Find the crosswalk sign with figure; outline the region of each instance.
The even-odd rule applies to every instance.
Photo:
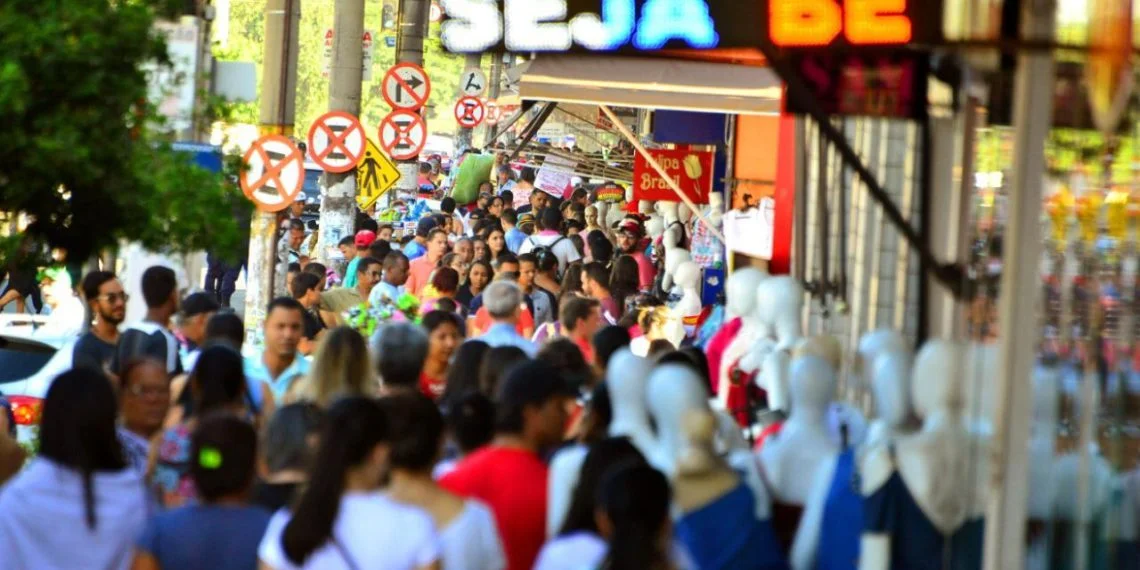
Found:
[[[369,209],[386,192],[392,188],[400,178],[400,174],[395,164],[380,148],[372,139],[368,139],[364,155],[357,166],[357,201],[361,209]]]

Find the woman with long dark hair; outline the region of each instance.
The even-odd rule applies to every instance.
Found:
[[[453,313],[436,310],[426,314],[421,323],[429,339],[429,348],[419,380],[420,391],[434,401],[438,401],[444,393],[452,356],[463,339],[463,323],[459,316]]]
[[[483,260],[476,260],[469,266],[464,283],[456,294],[455,299],[464,309],[469,311],[471,303],[476,296],[480,295],[490,282],[494,275],[494,271],[490,264]]]
[[[439,540],[431,517],[421,510],[395,502],[380,492],[381,480],[388,470],[389,440],[388,421],[380,404],[368,398],[352,397],[337,401],[329,411],[309,483],[291,513],[283,509],[273,516],[259,548],[259,557],[263,566],[272,569],[330,569],[363,570],[373,568],[400,570],[438,570],[441,553]]]
[[[477,339],[472,339],[460,344],[456,352],[452,363],[447,373],[446,385],[442,396],[438,402],[445,413],[468,393],[473,392],[479,392],[479,373],[485,356],[490,349],[489,345]]]
[[[637,295],[640,291],[638,267],[636,260],[628,255],[621,255],[614,262],[610,282],[610,292],[623,314],[625,313],[628,298]]]
[[[488,258],[492,262],[500,257],[505,252],[509,252],[506,245],[505,234],[500,226],[488,226],[480,235],[481,239],[487,244]]]
[[[600,487],[596,506],[598,511],[597,522],[600,531],[608,543],[608,550],[598,569],[603,570],[637,569],[642,570],[672,570],[679,567],[671,556],[672,528],[669,511],[671,502],[671,490],[666,476],[646,464],[619,468],[607,474]]]
[[[98,370],[79,368],[64,372],[52,382],[43,404],[40,431],[40,453],[27,468],[0,490],[0,566],[7,568],[90,568],[126,570],[131,563],[132,545],[145,526],[147,513],[146,492],[141,473],[128,464],[116,433],[117,405],[111,385]]]

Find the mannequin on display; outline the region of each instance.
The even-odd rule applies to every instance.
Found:
[[[911,398],[911,373],[914,359],[908,347],[898,350],[892,348],[882,351],[874,359],[871,365],[865,368],[870,371],[867,376],[875,405],[876,417],[871,423],[864,443],[868,448],[892,441],[896,438],[914,433],[919,427],[915,418]]]
[[[754,498],[749,486],[741,482],[736,472],[720,458],[713,447],[716,420],[709,411],[694,409],[685,413],[682,427],[685,438],[685,446],[678,459],[672,481],[674,493],[674,507],[679,513],[674,532],[701,569],[735,569],[784,570],[787,566],[768,519],[759,517],[747,506]]]
[[[760,283],[769,276],[756,268],[741,268],[732,273],[726,280],[726,323],[709,342],[706,348],[710,369],[710,377],[713,383],[712,389],[717,399],[717,407],[726,410],[737,418],[746,403],[745,383],[734,384],[731,379],[740,359],[748,353],[759,336],[767,336],[768,328],[760,322],[756,309],[757,293]],[[744,418],[746,426],[751,421]]]
[[[849,403],[835,399],[828,408],[827,419],[829,431],[834,442],[843,449],[861,445],[865,437],[867,429],[866,418],[857,407]],[[792,359],[805,355],[812,355],[822,358],[830,364],[833,370],[839,371],[843,369],[842,348],[838,339],[829,334],[824,334],[802,339],[793,348]]]
[[[684,320],[687,328],[695,324],[695,320],[700,314],[702,310],[700,295],[701,274],[699,266],[691,261],[685,261],[676,268],[674,276],[677,287],[683,292],[681,298],[673,308],[674,313],[680,318]]]
[[[692,262],[690,253],[688,250],[673,248],[671,249],[666,249],[665,263],[661,275],[661,283],[662,291],[667,297],[671,295],[683,295],[683,290],[676,281],[676,274],[678,267],[683,264]],[[699,282],[700,277],[699,266],[697,273]]]
[[[834,398],[836,383],[836,372],[827,360],[811,354],[806,354],[795,359],[790,368],[792,399],[795,403],[787,420],[778,434],[770,437],[758,454],[766,482],[773,498],[773,523],[784,552],[790,551],[803,510],[811,495],[813,485],[821,471],[827,472],[834,469],[835,459],[840,450],[830,435],[827,424],[827,411]]]
[[[971,429],[964,414],[967,351],[962,345],[948,341],[929,341],[918,354],[912,376],[923,380],[913,384],[912,397],[916,412],[923,420],[921,431],[869,450],[864,454],[861,477],[864,499],[864,530],[860,547],[860,570],[906,570],[980,569],[984,528],[983,518],[990,478],[988,443]]]
[[[768,408],[785,412],[789,411],[788,386],[788,371],[790,363],[790,353],[802,337],[801,317],[803,301],[803,288],[792,276],[771,277],[761,283],[757,291],[757,312],[759,321],[769,329],[775,337],[758,336],[750,352],[740,361],[740,368],[747,372],[757,372],[756,385],[767,392]]]

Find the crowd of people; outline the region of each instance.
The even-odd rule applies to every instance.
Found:
[[[635,215],[603,229],[585,189],[563,201],[533,187],[533,171],[503,187],[530,194],[526,204],[515,209],[512,190],[481,194],[477,204],[461,207],[448,197],[403,240],[397,228],[361,215],[356,233],[338,245],[347,261],[342,275],[328,263],[298,255],[288,277],[288,294],[269,303],[257,348],[245,346],[244,324],[215,291],[181,296],[173,270],[155,265],[141,275],[147,315],[137,323],[124,324],[127,293],[115,274],[99,270],[84,277],[78,291],[94,319],[73,347],[73,367],[54,380],[43,401],[36,453],[30,455],[14,443],[14,430],[0,437],[0,549],[3,568],[218,568],[566,569],[577,568],[654,569],[701,567],[687,553],[702,550],[674,536],[670,521],[670,484],[627,440],[606,436],[612,412],[605,380],[609,357],[645,335],[645,308],[662,304],[650,293],[658,269],[648,256],[642,221]],[[585,449],[586,457],[565,521],[548,518],[548,461],[566,445]],[[351,316],[355,308],[397,304],[411,295],[416,313],[365,331]],[[684,362],[707,379],[704,354],[656,340],[648,352],[670,362]],[[288,223],[285,238],[291,247],[306,238]]]

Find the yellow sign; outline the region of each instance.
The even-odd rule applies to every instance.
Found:
[[[395,164],[372,140],[368,139],[364,155],[357,167],[357,201],[361,209],[368,209],[381,197],[396,184],[401,176]]]

